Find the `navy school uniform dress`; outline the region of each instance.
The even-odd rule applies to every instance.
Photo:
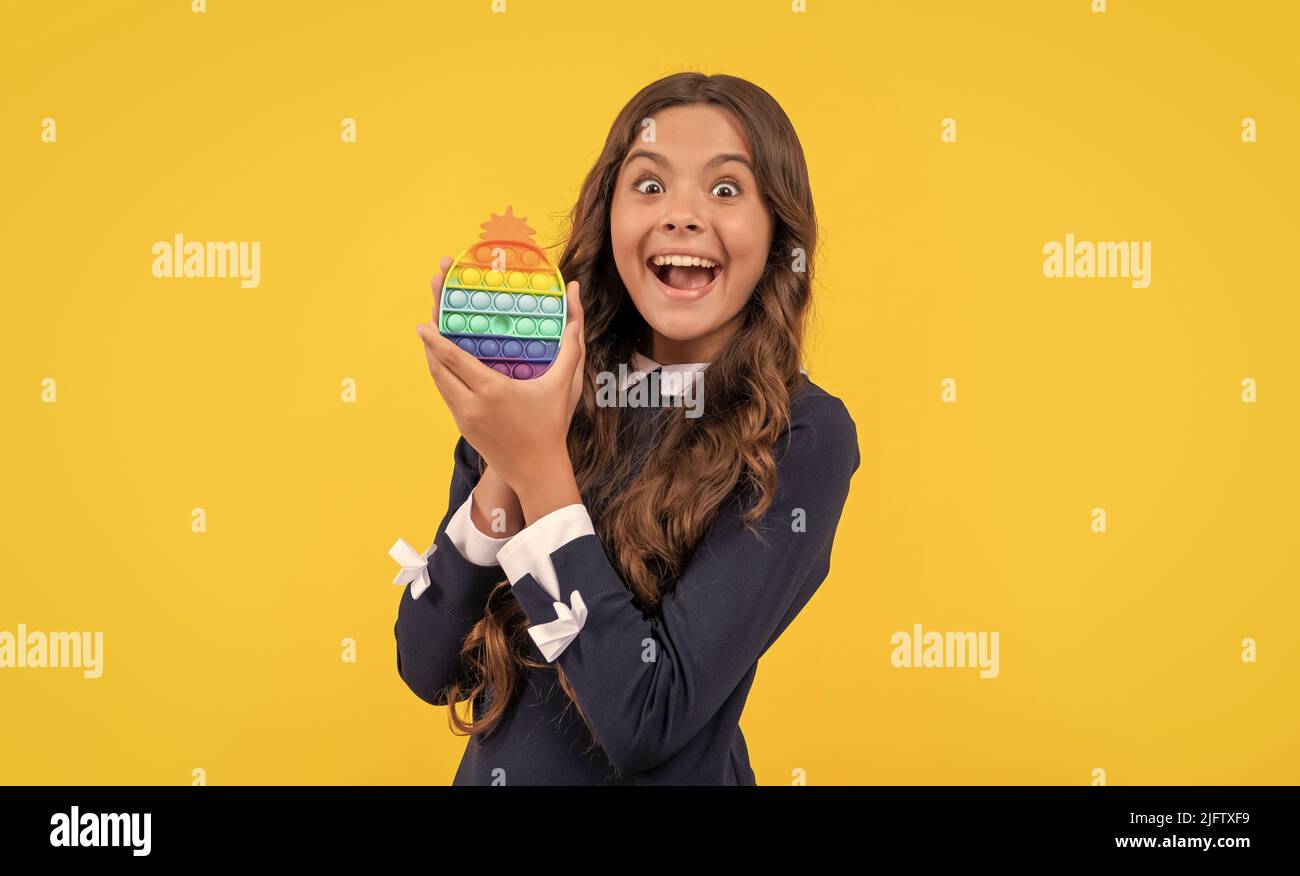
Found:
[[[479,477],[477,454],[462,436],[456,444],[448,510],[428,551],[419,555],[400,539],[390,553],[404,567],[396,582],[405,584],[395,627],[398,675],[424,702],[445,707],[448,684],[469,681],[458,653],[466,635],[483,614],[489,591],[505,579],[531,624],[529,651],[534,659],[563,667],[596,733],[597,747],[551,671],[530,669],[499,724],[483,738],[470,737],[452,785],[757,785],[739,720],[761,657],[801,610],[828,574],[833,541],[852,477],[860,462],[855,425],[842,401],[806,379],[790,400],[791,426],[776,443],[777,485],[773,504],[756,524],[762,540],[743,527],[739,491],[725,503],[656,614],[647,620],[604,551],[585,503],[555,510],[506,540],[487,537],[469,519],[472,491]],[[647,449],[663,416],[683,416],[681,407],[622,407],[632,450]],[[654,370],[702,370],[706,365],[660,366],[637,353],[627,386]],[[472,706],[475,720],[486,711],[480,697]]]

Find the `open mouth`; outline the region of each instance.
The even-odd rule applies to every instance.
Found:
[[[711,290],[723,269],[718,263],[710,266],[698,265],[656,265],[651,258],[646,260],[647,267],[659,282],[666,293],[675,297],[699,297]]]

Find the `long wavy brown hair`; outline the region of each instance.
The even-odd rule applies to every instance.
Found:
[[[592,515],[597,537],[642,613],[653,617],[725,501],[744,492],[754,498],[742,521],[750,530],[770,505],[777,481],[773,447],[789,423],[789,400],[802,381],[803,336],[810,309],[817,227],[805,159],[794,128],[777,101],[757,85],[733,76],[684,72],[665,77],[641,89],[619,113],[573,207],[558,264],[563,276],[581,283],[587,349],[583,391],[570,428],[568,444],[579,489]],[[596,405],[596,374],[616,372],[646,335],[647,327],[620,278],[610,245],[610,212],[620,165],[642,131],[642,122],[668,107],[710,103],[729,111],[746,135],[759,189],[773,217],[773,237],[766,267],[744,309],[743,324],[707,370],[708,402],[701,417],[667,416],[651,447],[634,460],[619,443],[622,408]],[[499,722],[529,669],[552,671],[585,724],[594,747],[600,743],[562,667],[530,658],[529,621],[505,580],[491,590],[483,616],[466,637],[460,655],[472,681],[467,688],[455,683],[446,690],[449,721],[454,733],[487,735]],[[489,703],[481,716],[467,723],[456,712],[457,701],[481,698]]]

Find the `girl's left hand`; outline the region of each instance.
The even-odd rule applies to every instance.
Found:
[[[527,496],[560,490],[567,484],[556,485],[557,479],[572,484],[573,476],[567,441],[570,422],[581,394],[585,360],[584,321],[577,280],[567,283],[567,323],[556,358],[542,376],[518,381],[488,367],[439,333],[437,321],[417,325],[417,333],[423,341],[430,372],[462,435],[519,496],[528,511]]]

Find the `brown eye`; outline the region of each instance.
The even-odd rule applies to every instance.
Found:
[[[719,196],[726,198],[736,198],[740,193],[739,186],[733,182],[729,181],[721,181],[714,185],[713,193],[716,195],[719,188],[732,190],[732,194]]]
[[[662,187],[657,181],[649,177],[644,177],[633,183],[633,188],[637,191],[643,194],[657,194],[662,193]],[[647,185],[658,187],[659,191],[648,191],[643,187]]]

